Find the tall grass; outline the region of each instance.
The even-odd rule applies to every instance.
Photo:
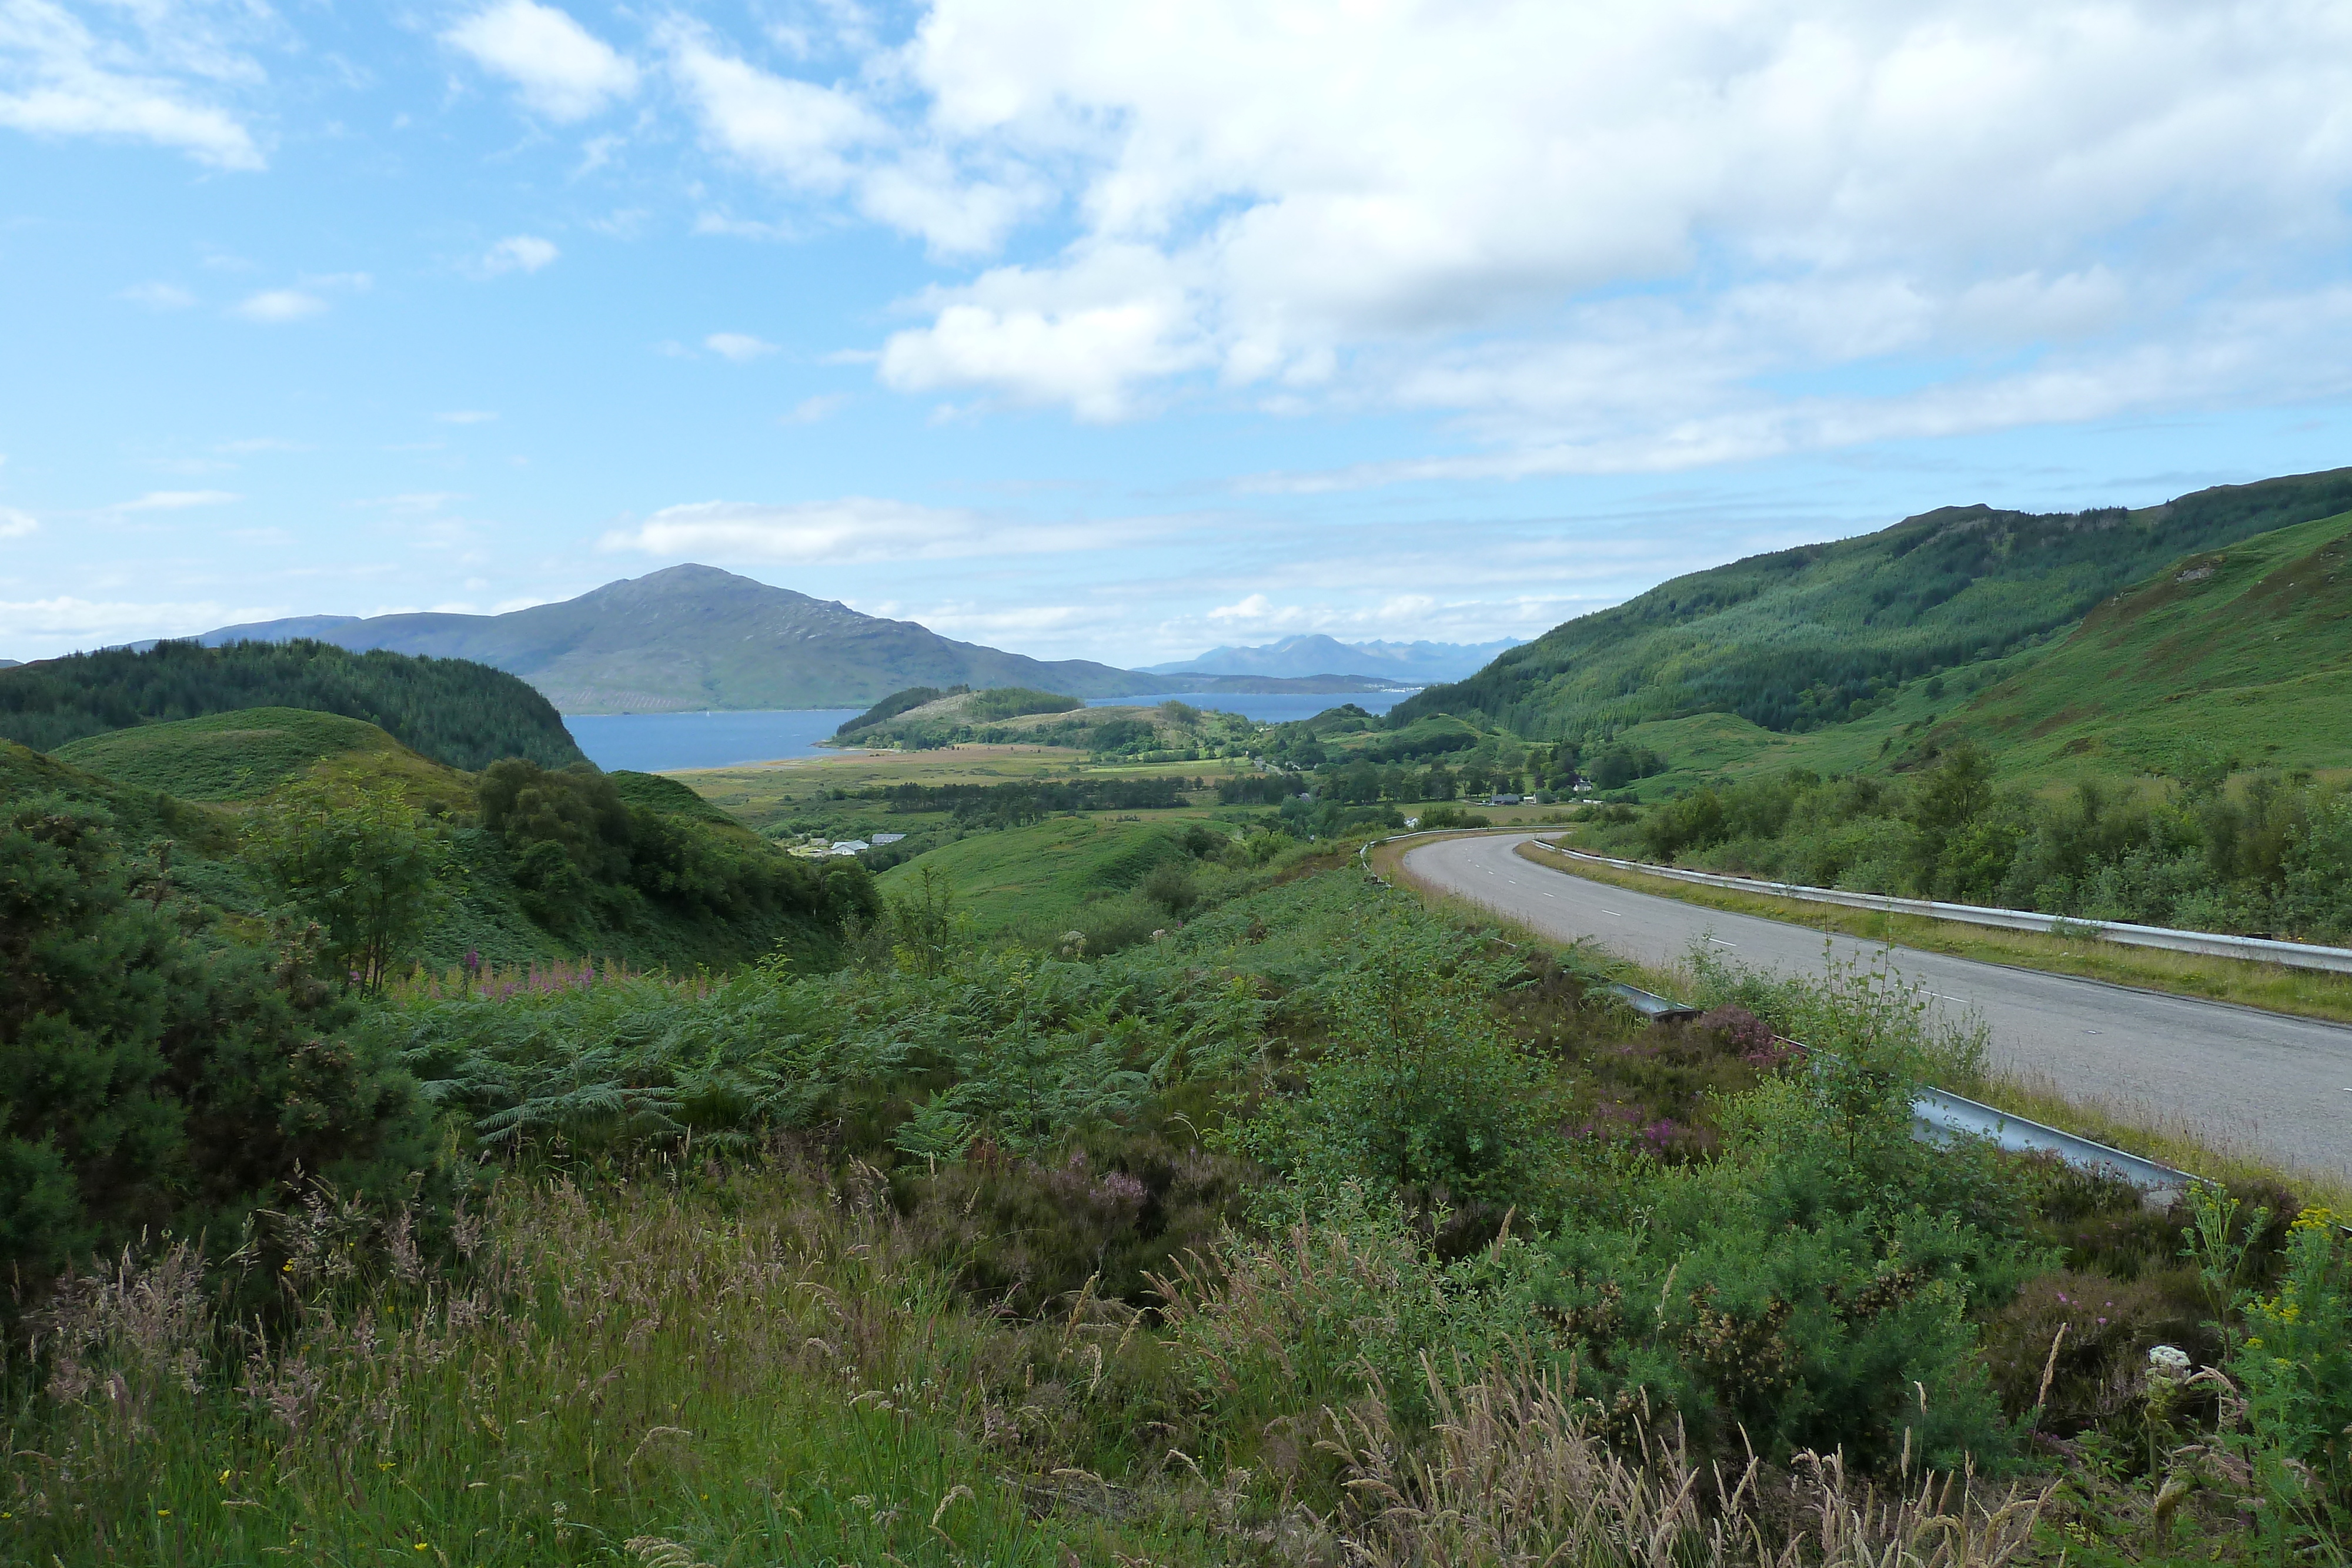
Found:
[[[961,1309],[942,1275],[918,1259],[871,1186],[834,1189],[804,1175],[781,1172],[667,1186],[642,1183],[593,1199],[568,1184],[505,1183],[488,1224],[464,1234],[465,1265],[442,1278],[392,1247],[355,1264],[350,1238],[316,1227],[285,1271],[291,1284],[282,1321],[268,1326],[218,1318],[184,1242],[119,1264],[63,1295],[44,1322],[39,1360],[13,1368],[5,1420],[0,1560],[13,1563],[562,1562],[685,1553],[679,1560],[1061,1563],[1075,1548],[1095,1558],[1095,1520],[1038,1518],[1003,1459],[1045,1406],[1084,1402],[1099,1391],[1051,1341]],[[1181,1525],[1116,1532],[1138,1553],[1180,1543]]]
[[[0,1437],[0,1561],[13,1563],[1031,1563],[1340,1561],[1371,1563],[1880,1564],[2000,1568],[2028,1535],[2035,1496],[1982,1497],[1965,1478],[1915,1478],[1884,1491],[1850,1479],[1835,1459],[1803,1459],[1768,1499],[1763,1471],[1703,1478],[1668,1444],[1612,1449],[1556,1385],[1459,1364],[1441,1377],[1426,1355],[1408,1419],[1374,1373],[1353,1399],[1303,1406],[1289,1429],[1323,1467],[1255,1467],[1195,1390],[1198,1363],[1145,1317],[1086,1288],[1037,1321],[1014,1322],[960,1300],[866,1175],[779,1169],[588,1193],[565,1182],[507,1181],[485,1219],[460,1225],[457,1268],[432,1270],[396,1228],[359,1237],[332,1201],[288,1218],[284,1308],[270,1322],[223,1321],[184,1241],[82,1278],[43,1317],[36,1359],[12,1367]],[[1226,1291],[1216,1306],[1232,1333],[1260,1343],[1282,1320],[1272,1294]],[[1301,1390],[1265,1386],[1256,1401],[1278,1405]]]

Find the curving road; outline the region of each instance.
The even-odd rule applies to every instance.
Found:
[[[2133,1121],[2181,1126],[2211,1146],[2240,1148],[2279,1163],[2352,1177],[2352,1028],[1899,947],[1894,950],[1896,967],[1944,1008],[1978,1009],[1990,1027],[1995,1070],[2027,1082],[2042,1079],[2078,1103],[2101,1104]],[[1534,834],[1498,834],[1433,841],[1408,850],[1403,863],[1418,880],[1494,909],[1557,940],[1589,939],[1647,965],[1673,962],[1701,940],[1743,964],[1780,970],[1822,970],[1824,934],[1800,925],[1724,912],[1588,880],[1519,858],[1514,849]],[[1877,946],[1836,936],[1829,946],[1847,960],[1878,951]]]

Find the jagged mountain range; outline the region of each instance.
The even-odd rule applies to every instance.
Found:
[[[1294,635],[1268,644],[1251,647],[1216,646],[1194,659],[1144,667],[1150,674],[1197,672],[1213,674],[1301,677],[1327,674],[1353,674],[1414,685],[1464,679],[1521,641],[1511,637],[1480,644],[1377,641],[1347,644],[1325,633]]]

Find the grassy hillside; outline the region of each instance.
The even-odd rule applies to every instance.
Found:
[[[2278,530],[2173,562],[2152,580],[2096,607],[2065,641],[1911,738],[1908,755],[1920,756],[1971,739],[1995,757],[2004,776],[2053,776],[2096,772],[2128,775],[2173,768],[2187,750],[2234,758],[2243,766],[2338,768],[2352,764],[2352,521],[2345,514]]]
[[[944,845],[881,875],[877,883],[885,894],[902,894],[916,886],[925,867],[947,884],[982,933],[1037,931],[1069,921],[1087,905],[1132,890],[1157,866],[1186,859],[1180,828],[1155,822],[1118,821],[1095,817],[1064,817],[1006,831],[981,833]]]
[[[257,797],[326,758],[406,751],[381,728],[358,719],[294,708],[265,707],[143,726],[75,741],[56,749],[57,758],[118,782],[163,791],[189,800],[226,800]]]
[[[0,736],[43,751],[133,727],[266,707],[304,709],[368,722],[412,750],[448,766],[473,770],[502,758],[520,757],[551,768],[584,760],[554,708],[525,683],[482,664],[383,653],[358,653],[315,642],[209,647],[175,641],[138,652],[121,650],[73,655],[0,672]]]
[[[2047,643],[2119,590],[2181,555],[2224,549],[2259,533],[2338,514],[2352,505],[2352,469],[2201,491],[2157,507],[2039,516],[1972,506],[1933,511],[1867,537],[1764,555],[1676,579],[1622,605],[1570,622],[1500,657],[1470,680],[1424,692],[1392,709],[1389,722],[1399,728],[1432,713],[1477,714],[1532,739],[1587,739],[1643,723],[1711,713],[1732,715],[1765,731],[1797,734],[1869,716],[1908,684],[2003,658]]]
[[[793,859],[681,783],[645,773],[598,774],[583,767],[548,773],[515,761],[530,798],[501,822],[486,810],[485,779],[423,758],[359,720],[289,709],[264,709],[138,727],[74,744],[56,758],[0,739],[0,798],[16,800],[54,792],[70,802],[101,808],[132,850],[168,839],[171,880],[213,909],[260,931],[272,907],[239,854],[247,823],[271,809],[272,791],[307,774],[322,773],[339,788],[369,790],[394,785],[445,831],[451,862],[440,908],[412,956],[443,968],[474,954],[488,964],[515,965],[591,955],[639,967],[721,966],[757,960],[782,942],[804,958],[825,958],[835,948],[843,915],[869,902],[864,868],[845,862],[818,867]]]

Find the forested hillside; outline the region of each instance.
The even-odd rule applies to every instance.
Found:
[[[281,643],[246,643],[210,648],[190,642],[163,643],[142,652],[114,650],[72,655],[0,672],[0,737],[47,752],[79,739],[148,724],[264,707],[294,708],[340,715],[374,725],[415,752],[455,768],[476,771],[502,758],[521,758],[552,768],[584,760],[552,705],[518,678],[477,663],[379,652],[357,653],[311,641]]]
[[[2352,509],[2352,468],[2200,491],[2153,508],[2037,515],[1978,507],[1941,508],[1864,538],[1775,552],[1675,579],[1622,605],[1570,622],[1502,656],[1469,680],[1424,692],[1392,709],[1389,723],[1400,727],[1431,713],[1479,714],[1531,739],[1586,738],[1639,723],[1706,712],[1727,712],[1774,731],[1805,731],[1866,715],[1900,684],[2014,652],[2062,632],[2114,592],[2183,555],[2221,548],[2253,535]]]
[[[2001,681],[1913,739],[1911,756],[1929,756],[1968,740],[2001,758],[2004,773],[2048,776],[2177,771],[2184,753],[2244,767],[2339,767],[2351,760],[2352,660],[2352,517],[2337,515],[2173,560],[2151,580],[2096,606],[2072,634],[2011,679]]]

